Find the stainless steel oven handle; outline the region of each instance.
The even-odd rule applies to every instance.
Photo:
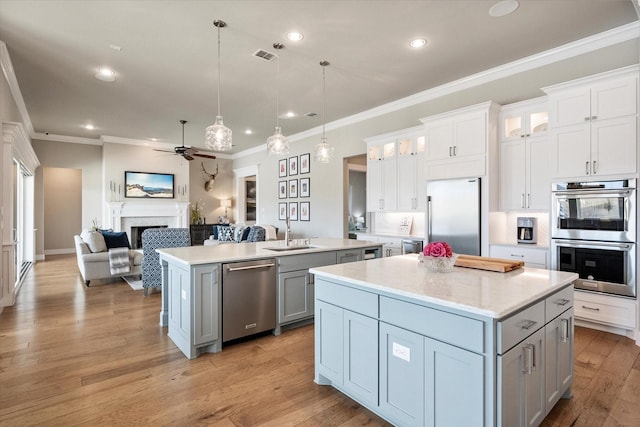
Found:
[[[614,189],[606,190],[596,190],[584,189],[586,190],[576,191],[558,190],[552,192],[556,199],[579,198],[589,198],[595,196],[622,197],[630,197],[633,190],[625,189],[620,189],[618,190]]]
[[[590,241],[575,240],[553,239],[554,244],[558,245],[567,246],[578,248],[611,249],[615,249],[623,251],[629,251],[632,247],[631,243],[600,242]]]

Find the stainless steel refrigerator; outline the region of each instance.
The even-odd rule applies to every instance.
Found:
[[[445,241],[450,245],[454,253],[473,255],[480,255],[481,244],[480,239],[480,200],[481,195],[480,178],[462,179],[431,181],[427,182],[427,196],[428,204],[426,218],[427,242]]]

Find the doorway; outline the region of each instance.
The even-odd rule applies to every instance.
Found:
[[[345,158],[345,182],[344,203],[345,209],[344,213],[345,235],[349,238],[356,239],[357,233],[366,231],[369,223],[366,208],[366,154],[359,155]]]

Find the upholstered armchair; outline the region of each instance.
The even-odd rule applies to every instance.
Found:
[[[190,246],[190,236],[189,229],[185,228],[151,228],[145,230],[142,234],[142,247],[143,251],[142,272],[142,278],[144,293],[146,297],[150,288],[161,288],[162,284],[162,279],[161,275],[162,269],[159,263],[159,254],[154,250],[161,248],[181,247]]]

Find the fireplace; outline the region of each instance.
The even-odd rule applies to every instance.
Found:
[[[178,201],[150,200],[141,200],[139,201],[131,201],[111,202],[107,203],[106,228],[111,228],[115,231],[125,231],[130,238],[131,245],[135,245],[139,238],[134,239],[132,232],[133,227],[156,227],[160,225],[171,228],[189,228],[189,202]]]
[[[167,228],[169,225],[152,225],[148,226],[131,226],[131,233],[130,240],[132,249],[142,249],[142,234],[144,230],[151,228]]]

